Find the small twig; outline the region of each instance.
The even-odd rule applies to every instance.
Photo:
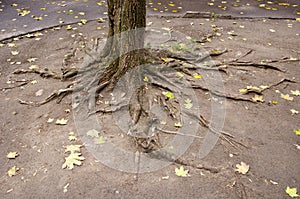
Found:
[[[8,87],[6,87],[0,88],[0,90],[6,90],[15,88],[23,86],[28,84],[30,81],[26,81],[22,83],[20,83],[20,84]]]
[[[233,66],[249,66],[261,68],[266,69],[271,69],[276,70],[282,72],[286,72],[286,70],[284,70],[272,65],[260,63],[244,62],[232,62],[228,63],[225,63],[225,64]]]
[[[163,133],[167,134],[178,135],[191,137],[201,139],[203,139],[203,137],[195,135],[189,134],[184,134],[179,132],[166,130],[159,128],[155,128],[158,130]]]
[[[262,94],[265,90],[267,90],[279,85],[285,82],[296,83],[297,83],[296,81],[285,78],[284,78],[279,81],[270,85],[265,87],[266,88],[260,88],[260,90],[255,90],[247,89],[247,91],[243,93],[244,95],[250,93]]]
[[[223,54],[228,52],[228,49],[224,49],[223,51],[219,51],[215,52],[214,51],[210,51],[210,56],[219,56]]]
[[[253,52],[253,49],[248,50],[245,54],[244,54],[235,59],[232,60],[228,63],[235,62],[236,62],[241,59],[245,57]]]
[[[244,98],[237,95],[233,95],[219,92],[220,91],[209,90],[209,89],[199,85],[195,85],[195,84],[191,86],[193,87],[191,88],[198,89],[209,92],[213,95],[226,98],[229,99],[239,101],[246,101],[254,103],[256,102],[251,99],[245,98]]]
[[[98,113],[101,113],[106,114],[116,112],[123,108],[124,107],[129,106],[126,104],[124,105],[120,105],[116,107],[114,107],[110,109],[104,109],[106,108],[102,109],[99,109],[89,113],[88,116]]]
[[[35,70],[27,69],[18,69],[14,71],[13,70],[13,74],[18,74],[33,73],[39,74],[42,77],[47,78],[62,79],[62,76],[49,71],[50,70],[37,70],[33,69]]]
[[[197,40],[194,42],[200,43],[204,43],[208,42],[209,37],[210,38],[212,38],[217,34],[208,34],[204,36],[199,40]]]
[[[209,171],[211,173],[218,173],[220,172],[220,168],[208,166],[200,165],[202,164],[196,165],[189,161],[185,160],[181,158],[179,158],[174,161],[174,162],[181,165],[185,166],[189,166],[194,168],[196,169],[200,169]]]

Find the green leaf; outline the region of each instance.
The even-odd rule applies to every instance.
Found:
[[[171,92],[163,92],[161,93],[170,99],[174,99],[174,94]]]
[[[299,197],[299,195],[297,193],[297,188],[290,188],[288,185],[286,189],[285,190],[285,191],[290,197],[294,198],[295,197]]]
[[[90,129],[87,133],[88,136],[93,137],[99,137],[99,132],[97,130],[93,129],[91,131]]]
[[[183,166],[180,166],[180,168],[175,168],[175,174],[180,177],[187,177],[188,175],[189,170],[185,170]]]

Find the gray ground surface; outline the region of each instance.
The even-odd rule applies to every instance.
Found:
[[[45,0],[41,1],[32,0],[20,1],[0,0],[0,17],[1,21],[0,26],[0,40],[14,36],[59,25],[80,22],[81,19],[96,20],[101,17],[106,17],[106,5],[105,1],[78,0],[54,1]],[[246,17],[287,18],[294,18],[299,17],[299,1],[295,0],[290,0],[282,2],[262,0],[262,1],[229,0],[225,1],[219,0],[212,1],[190,0],[159,1],[155,0],[149,0],[147,3],[147,11],[149,15],[157,15],[161,16],[166,15],[179,16],[183,15],[188,11],[192,11],[204,13],[213,13],[235,17],[248,18]]]
[[[66,54],[70,54],[73,48],[79,48],[77,41],[84,41],[91,47],[95,38],[104,38],[106,33],[105,23],[100,23],[93,21],[81,26],[74,24],[71,30],[66,30],[66,25],[58,29],[49,29],[41,31],[42,35],[30,38],[25,37],[2,41],[0,49],[1,58],[0,79],[1,88],[10,87],[21,84],[17,80],[37,80],[36,84],[29,83],[23,86],[12,89],[1,89],[0,98],[1,115],[0,136],[0,198],[271,198],[288,198],[284,190],[288,186],[300,189],[299,170],[300,166],[299,151],[296,146],[300,144],[300,138],[292,131],[299,128],[299,114],[292,115],[290,109],[300,110],[300,98],[295,95],[293,101],[284,100],[276,90],[286,94],[293,90],[300,89],[300,83],[283,83],[264,92],[264,104],[230,100],[226,100],[226,114],[224,130],[234,135],[236,139],[246,144],[250,148],[234,148],[229,143],[220,140],[208,156],[200,160],[197,156],[202,140],[196,140],[183,157],[204,165],[222,169],[218,174],[188,166],[190,177],[182,178],[175,175],[174,169],[181,165],[173,164],[155,172],[136,175],[117,171],[103,165],[83,146],[81,152],[85,159],[83,165],[70,171],[61,168],[65,157],[64,146],[71,144],[82,144],[74,123],[70,96],[66,97],[59,105],[54,102],[38,107],[33,107],[19,104],[17,99],[36,101],[43,99],[56,89],[65,87],[69,82],[43,78],[35,74],[11,75],[15,69],[27,69],[30,65],[35,64],[59,73]],[[274,60],[286,57],[299,59],[299,23],[294,20],[269,20],[255,19],[233,20],[217,19],[213,21],[206,19],[185,19],[177,18],[168,20],[149,16],[148,22],[153,22],[151,27],[163,28],[167,27],[197,39],[214,33],[214,28],[218,27],[219,36],[215,36],[202,47],[207,50],[217,49],[230,51],[218,58],[219,60],[237,58],[252,48],[253,52],[242,60],[258,63],[262,60]],[[286,61],[271,64],[287,71],[283,72],[253,67],[233,68],[229,66],[228,73],[222,75],[227,93],[238,94],[238,90],[249,85],[270,85],[285,77],[299,81],[300,77],[299,61]],[[211,95],[197,90],[201,113],[208,118],[211,113]],[[245,175],[235,173],[235,165],[242,161],[250,165],[250,171]],[[120,135],[127,132],[117,132],[110,120],[99,117],[103,121],[108,134]],[[63,126],[47,123],[48,118],[68,118],[68,124]],[[71,66],[80,66],[85,53],[79,53],[72,59]],[[6,172],[13,166],[20,168],[16,176],[9,177]],[[16,151],[20,154],[16,159],[10,160],[5,157],[11,151]],[[75,143],[68,140],[69,131],[74,131],[78,139]],[[34,63],[28,63],[27,58],[38,58]],[[203,136],[207,133],[205,129],[200,129],[198,133]],[[43,89],[42,96],[36,96],[36,91]],[[19,51],[18,55],[13,56],[10,51]],[[277,105],[269,104],[268,101],[278,101]],[[66,113],[65,109],[70,109],[72,113]],[[250,99],[254,94],[244,96]],[[232,31],[238,35],[232,37]]]

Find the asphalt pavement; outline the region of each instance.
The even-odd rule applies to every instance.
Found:
[[[81,23],[83,24],[90,20],[96,20],[107,17],[106,1],[80,0],[51,1],[49,0],[0,0],[0,41],[5,39],[56,26],[63,24]],[[242,18],[254,18],[258,17],[271,18],[295,19],[300,17],[300,4],[299,0],[270,1],[258,0],[252,0],[248,1],[242,0],[194,0],[175,0],[171,1],[147,0],[147,14],[164,16],[168,15],[177,16],[183,16],[187,13],[200,13],[200,15],[193,15],[199,17],[221,15]]]

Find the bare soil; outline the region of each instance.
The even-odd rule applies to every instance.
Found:
[[[226,116],[223,130],[230,133],[240,142],[249,147],[234,147],[227,142],[220,139],[212,151],[203,160],[197,157],[202,140],[196,139],[183,157],[200,164],[221,169],[217,174],[207,170],[186,166],[189,171],[190,177],[183,178],[176,176],[174,170],[181,165],[175,163],[152,173],[131,174],[115,170],[103,165],[83,146],[81,150],[82,156],[86,158],[81,166],[75,166],[74,170],[61,169],[66,156],[64,147],[71,144],[83,144],[76,132],[76,127],[74,122],[71,95],[67,96],[58,104],[54,101],[38,107],[21,104],[18,99],[29,101],[43,100],[55,90],[66,87],[71,82],[48,78],[44,78],[36,74],[11,74],[17,69],[27,69],[33,63],[60,75],[62,67],[80,66],[86,54],[81,51],[67,59],[65,55],[72,54],[73,50],[81,45],[91,46],[97,38],[105,38],[107,25],[91,21],[83,26],[73,25],[77,30],[68,30],[63,26],[59,29],[47,29],[40,32],[44,35],[31,38],[25,37],[3,41],[4,46],[0,48],[1,59],[0,72],[1,97],[0,152],[0,198],[273,198],[288,198],[285,192],[286,186],[300,188],[300,165],[299,152],[300,138],[293,131],[300,128],[299,120],[300,114],[292,114],[290,109],[300,110],[300,97],[295,95],[292,102],[282,99],[279,92],[289,95],[291,90],[300,90],[300,68],[299,61],[287,60],[269,64],[285,71],[246,66],[237,68],[227,65],[227,74],[222,73],[226,94],[240,95],[239,90],[248,86],[272,85],[284,78],[297,82],[284,82],[263,92],[264,103],[226,99]],[[203,47],[209,51],[213,49],[228,50],[228,52],[215,58],[221,61],[237,58],[252,49],[252,53],[240,59],[258,64],[262,60],[278,60],[286,57],[300,59],[299,42],[300,44],[299,23],[293,20],[267,20],[257,19],[231,20],[183,19],[179,18],[169,19],[149,17],[148,22],[153,22],[152,27],[168,27],[199,40],[206,36],[215,34],[214,28],[221,28],[216,31],[222,34],[211,37],[211,42],[205,42]],[[211,112],[210,107],[212,96],[208,93],[201,90],[195,90],[199,101],[201,114],[209,120]],[[126,132],[118,132],[111,120],[103,119],[107,133],[117,135],[126,134]],[[249,173],[243,175],[236,172],[234,167],[242,161],[250,165]],[[47,122],[49,118],[59,119],[64,118],[68,120],[67,126]],[[9,177],[6,172],[13,166],[20,168],[15,176]],[[20,155],[14,159],[9,159],[5,156],[12,151],[17,151]],[[70,131],[74,131],[78,141],[68,141]],[[199,135],[204,136],[207,130],[200,128]],[[249,99],[253,98],[254,92],[243,96]],[[29,63],[27,58],[38,58],[35,62]],[[10,51],[19,51],[18,55],[13,56]],[[39,89],[43,89],[42,95],[36,96]],[[7,43],[14,43],[17,47],[9,47]],[[13,64],[9,62],[21,62],[21,64]],[[37,80],[36,85],[30,82]],[[20,86],[24,81],[29,83]],[[271,101],[278,101],[276,105]]]

